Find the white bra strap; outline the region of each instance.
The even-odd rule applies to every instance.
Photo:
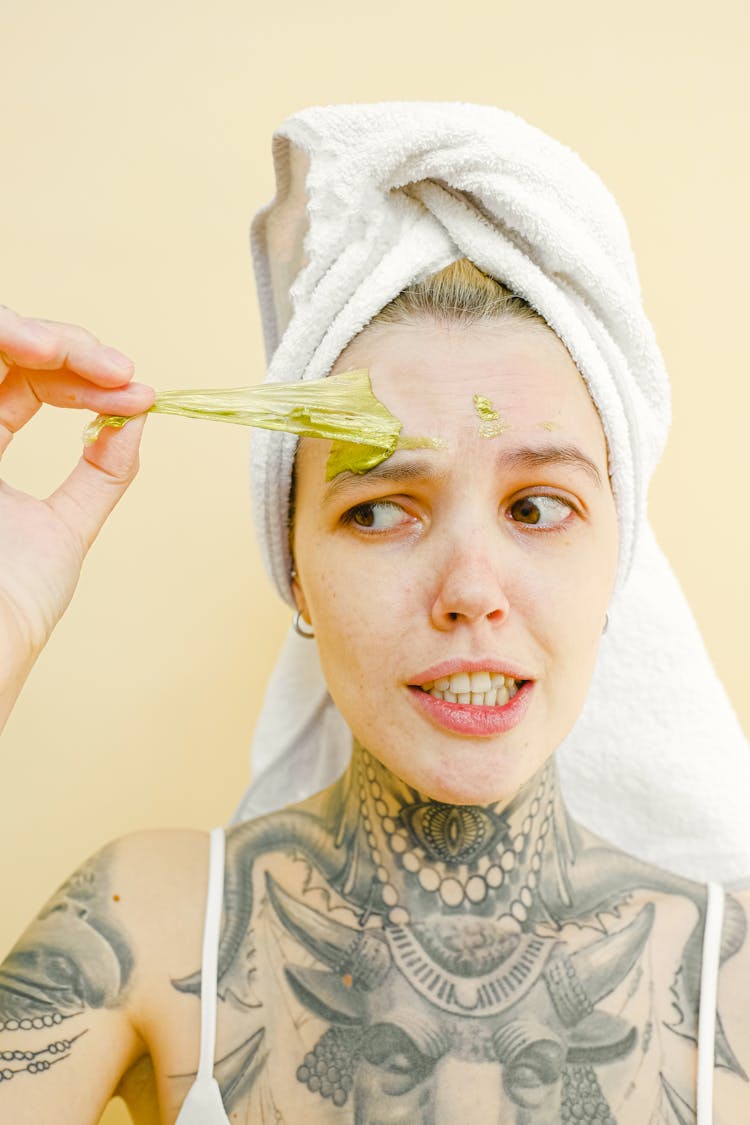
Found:
[[[708,883],[702,957],[698,1028],[697,1111],[697,1125],[711,1125],[713,1118],[713,1091],[715,1048],[716,1016],[721,943],[724,909],[724,889],[719,883]]]
[[[210,834],[209,871],[203,941],[201,985],[201,1035],[198,1080],[205,1080],[213,1077],[213,1072],[216,1038],[218,946],[219,942],[223,900],[225,848],[225,836],[223,828],[214,828]]]

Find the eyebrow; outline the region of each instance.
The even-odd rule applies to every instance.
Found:
[[[420,480],[444,478],[447,474],[445,468],[439,468],[434,457],[417,457],[409,453],[404,452],[394,455],[365,473],[359,475],[345,469],[326,485],[323,496],[324,503],[357,490],[364,482],[406,482]],[[498,467],[506,471],[533,470],[561,464],[585,472],[599,488],[602,484],[602,477],[595,462],[574,445],[548,444],[540,447],[523,446],[501,451],[497,459]]]
[[[409,482],[409,481],[441,478],[446,475],[445,470],[439,469],[433,460],[406,453],[395,454],[361,475],[347,470],[342,471],[325,486],[323,497],[324,501],[344,495],[366,482]]]
[[[560,464],[584,471],[598,487],[602,486],[602,478],[596,463],[574,445],[556,445],[536,447],[522,447],[504,450],[499,454],[498,461],[501,466],[510,469],[535,469]]]

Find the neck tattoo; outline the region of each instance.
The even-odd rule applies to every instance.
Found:
[[[402,883],[407,894],[418,889],[438,898],[441,907],[455,910],[480,905],[492,896],[502,897],[504,910],[496,918],[523,925],[535,900],[545,841],[553,818],[555,795],[551,766],[545,767],[520,825],[511,825],[509,818],[488,808],[427,801],[402,806],[399,812],[391,814],[384,798],[382,766],[366,750],[361,750],[358,771],[359,809],[387,922],[398,927],[410,924],[412,918],[396,883]],[[391,856],[396,861],[399,878],[389,869]],[[391,854],[384,858],[385,845]]]

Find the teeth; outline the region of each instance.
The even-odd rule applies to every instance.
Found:
[[[499,690],[506,689],[510,691],[512,686],[517,690],[516,681],[511,677],[485,671],[470,673],[457,673],[449,677],[443,678],[429,685],[424,685],[427,691],[433,687],[443,692],[448,691],[456,695],[468,693],[475,694],[486,694],[492,690]]]
[[[467,673],[457,673],[449,677],[444,677],[422,685],[422,689],[430,694],[435,698],[450,702],[483,706],[503,706],[518,692],[518,683],[511,677],[485,671]]]

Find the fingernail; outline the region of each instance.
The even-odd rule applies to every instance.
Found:
[[[119,371],[127,372],[133,369],[134,365],[132,360],[116,349],[109,347],[104,347],[102,354],[102,358],[107,365]]]
[[[142,399],[145,392],[151,389],[147,385],[136,382],[131,382],[116,393],[134,398]]]

